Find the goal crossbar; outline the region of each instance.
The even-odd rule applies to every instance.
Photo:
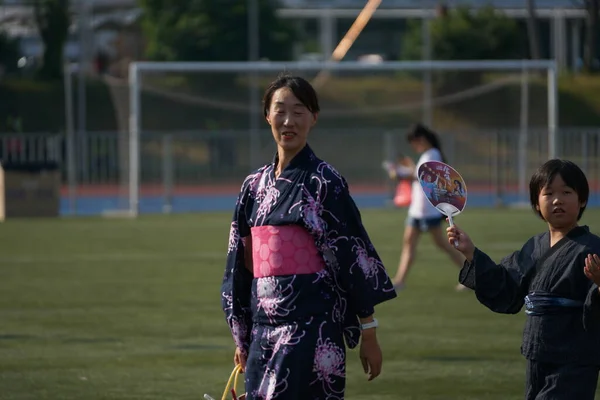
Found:
[[[433,60],[431,61],[389,61],[373,64],[355,61],[341,62],[330,61],[316,62],[306,61],[284,62],[268,62],[262,61],[242,62],[132,62],[129,66],[129,184],[129,215],[137,216],[139,208],[140,174],[140,156],[141,110],[141,89],[140,80],[142,72],[244,72],[248,73],[263,72],[277,72],[293,70],[312,71],[460,71],[486,70],[491,71],[516,71],[525,72],[537,70],[545,70],[547,74],[548,148],[548,158],[555,158],[557,153],[558,101],[557,64],[554,60]],[[257,106],[254,92],[251,106]]]
[[[387,61],[373,64],[356,61],[340,62],[327,61],[319,62],[302,61],[290,62],[267,62],[263,61],[253,62],[134,62],[130,64],[130,71],[191,72],[229,72],[262,71],[273,72],[289,70],[318,71],[322,70],[339,71],[358,71],[362,70],[377,71],[386,71],[453,70],[555,70],[557,63],[553,60],[448,60],[446,61]]]

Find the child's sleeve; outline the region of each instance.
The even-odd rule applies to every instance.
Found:
[[[415,172],[414,168],[401,165],[397,165],[395,168],[395,171],[398,178],[406,179],[408,178],[412,178]]]
[[[600,334],[600,294],[598,285],[592,284],[588,292],[584,303],[583,324],[585,330],[596,334]],[[581,264],[583,269],[584,262],[586,254],[596,254],[600,255],[600,246],[593,246],[592,248],[588,248],[582,255],[582,260]]]
[[[529,240],[521,250],[517,251],[501,260],[500,264],[496,264],[488,255],[479,249],[475,249],[473,261],[465,263],[459,274],[459,282],[474,290],[477,298],[480,302],[494,312],[512,314],[518,313],[524,305],[524,298],[527,293],[526,271],[534,264],[530,254],[533,254],[533,240]]]
[[[583,321],[583,326],[586,331],[595,333],[600,335],[600,295],[599,288],[596,284],[592,284],[591,288],[589,290],[584,304]]]

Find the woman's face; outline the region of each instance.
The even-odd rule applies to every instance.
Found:
[[[293,153],[298,152],[306,145],[308,134],[310,130],[315,124],[317,119],[317,115],[310,112],[306,106],[297,98],[289,88],[284,87],[277,90],[273,95],[266,119],[271,128],[274,139],[278,147],[284,151]]]

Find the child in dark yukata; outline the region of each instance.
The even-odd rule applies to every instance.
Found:
[[[474,290],[478,300],[494,312],[516,314],[525,306],[527,318],[524,330],[521,351],[527,362],[525,400],[593,400],[596,389],[600,363],[600,238],[590,232],[588,227],[577,225],[588,202],[589,188],[585,174],[571,161],[553,159],[541,166],[530,180],[530,199],[532,208],[548,224],[548,230],[528,240],[521,249],[506,257],[498,264],[474,245],[466,232],[456,226],[447,228],[448,241],[458,241],[457,249],[465,255],[466,261],[459,275],[460,282]]]

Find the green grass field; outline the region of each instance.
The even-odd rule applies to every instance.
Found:
[[[66,399],[89,400],[112,399],[200,399],[208,392],[218,399],[232,368],[233,343],[220,308],[220,288],[228,236],[229,214],[146,216],[136,220],[71,219],[7,221],[0,226],[0,399]],[[478,304],[472,292],[455,293],[457,271],[426,236],[420,244],[418,258],[406,288],[396,299],[376,309],[380,321],[379,338],[385,356],[382,376],[368,384],[359,366],[357,349],[349,352],[347,399],[496,399],[523,399],[525,361],[519,351],[524,314],[514,316],[495,314]],[[478,245],[496,259],[520,247],[526,238],[546,228],[529,210],[470,209],[456,221],[469,232]],[[394,274],[398,259],[405,212],[396,210],[364,211],[364,221],[388,269]],[[588,210],[582,222],[600,232],[600,210]]]

